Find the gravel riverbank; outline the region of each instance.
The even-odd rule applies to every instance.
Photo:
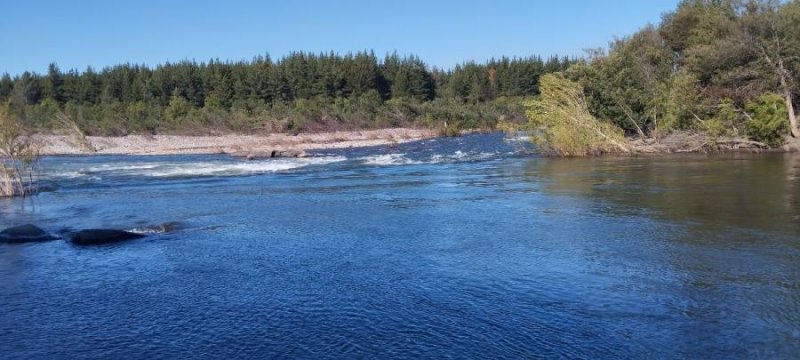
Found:
[[[204,154],[226,153],[230,154],[267,153],[275,150],[298,151],[320,149],[372,146],[406,142],[434,137],[436,133],[427,129],[394,128],[378,130],[299,134],[240,135],[230,134],[215,136],[149,135],[132,135],[121,137],[86,137],[86,144],[70,136],[58,135],[37,135],[42,144],[41,155],[47,155],[109,154],[130,155]]]

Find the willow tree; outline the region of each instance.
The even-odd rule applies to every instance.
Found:
[[[619,152],[626,153],[631,151],[625,144],[623,130],[608,122],[598,119],[590,113],[584,93],[581,85],[566,78],[560,74],[548,74],[541,77],[540,82],[540,96],[534,100],[526,101],[525,106],[529,122],[528,126],[532,133],[532,140],[539,148],[543,152],[561,156],[583,156],[595,154]]]

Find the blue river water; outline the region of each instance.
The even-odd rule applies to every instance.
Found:
[[[82,248],[63,241],[0,246],[0,357],[7,359],[440,358],[800,358],[800,156],[793,154],[694,155],[650,157],[559,159],[532,156],[496,134],[430,140],[388,147],[318,151],[310,158],[243,161],[221,156],[141,156],[48,157],[41,163],[43,192],[30,200],[0,200],[0,229],[31,222],[61,237],[82,228],[109,227],[147,233],[147,238],[109,245]]]

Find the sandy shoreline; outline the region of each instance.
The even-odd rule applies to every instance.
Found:
[[[61,135],[37,135],[42,144],[41,155],[87,155],[94,154],[139,155],[202,154],[228,154],[241,155],[269,153],[276,150],[283,151],[302,151],[316,149],[345,148],[383,145],[413,141],[434,137],[435,133],[428,129],[395,128],[391,129],[304,134],[295,135],[285,134],[255,135],[243,135],[229,134],[217,136],[145,135],[132,135],[121,137],[95,137],[91,136],[86,138],[93,149],[88,149],[73,137]]]

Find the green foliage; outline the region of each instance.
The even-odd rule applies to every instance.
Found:
[[[590,112],[581,85],[556,74],[549,74],[542,77],[540,82],[541,94],[539,98],[525,102],[527,113],[530,120],[528,127],[532,134],[532,140],[543,152],[564,156],[581,156],[611,152],[625,152],[629,151],[623,143],[623,131],[612,124],[595,118]]]
[[[787,110],[783,99],[780,95],[773,93],[765,93],[758,98],[757,101],[748,102],[746,106],[746,111],[752,114],[747,124],[747,134],[755,140],[760,141],[772,146],[780,146],[783,142],[783,136],[787,133],[788,125],[786,120],[788,116]]]
[[[698,120],[702,115],[706,115],[706,111],[703,108],[699,82],[693,74],[687,71],[681,70],[670,77],[658,85],[655,93],[649,107],[654,114],[654,120],[658,129],[669,131],[674,130],[688,129],[696,127]]]
[[[524,110],[522,106],[522,98],[499,98],[495,100],[475,104],[462,102],[454,99],[438,99],[434,101],[420,104],[418,112],[426,126],[443,129],[451,129],[446,131],[450,135],[454,135],[460,129],[495,129],[498,121],[504,118],[514,118],[519,122],[524,116]]]
[[[736,135],[738,122],[741,117],[733,101],[729,99],[725,99],[719,106],[717,115],[703,123],[704,129],[710,136],[715,137],[731,136]]]
[[[124,125],[132,131],[138,133],[142,133],[153,134],[157,133],[158,127],[158,123],[154,120],[162,117],[160,107],[152,106],[145,102],[141,101],[137,101],[126,106],[124,113]]]
[[[647,27],[629,38],[615,41],[612,45],[610,53],[606,56],[594,58],[590,63],[572,69],[567,73],[570,78],[577,80],[585,87],[589,108],[594,115],[609,120],[630,134],[645,133],[654,127],[653,99],[658,95],[659,84],[669,77],[671,69],[669,63],[671,52],[664,46],[655,29],[651,27]]]
[[[771,0],[736,1],[722,0],[683,0],[675,11],[665,14],[659,26],[647,26],[631,36],[612,42],[607,56],[601,51],[595,51],[587,62],[577,64],[565,72],[569,78],[580,82],[586,90],[588,105],[591,114],[612,121],[627,133],[647,135],[653,131],[698,130],[713,136],[735,136],[746,132],[773,145],[779,143],[779,112],[773,112],[754,121],[746,121],[742,108],[756,103],[763,104],[768,93],[779,93],[785,102],[800,99],[800,1],[783,2]],[[789,123],[788,111],[782,121]]]
[[[93,135],[122,135],[130,133],[185,132],[194,133],[276,131],[310,131],[367,128],[407,125],[441,127],[446,121],[449,127],[459,130],[468,127],[491,127],[500,116],[519,117],[522,112],[518,101],[507,101],[538,94],[538,77],[545,73],[564,70],[575,61],[567,58],[553,57],[544,60],[540,57],[494,59],[482,64],[468,62],[450,71],[432,69],[417,57],[391,54],[380,60],[372,51],[345,54],[296,52],[276,61],[267,56],[239,62],[222,62],[215,60],[204,62],[185,61],[160,65],[154,68],[128,64],[107,67],[99,71],[89,68],[82,72],[71,70],[63,72],[53,63],[44,75],[27,72],[13,78],[6,73],[0,79],[0,101],[10,100],[27,125],[40,131],[55,130],[60,126],[54,116],[63,110],[85,133]]]
[[[34,105],[28,106],[24,108],[24,121],[29,128],[36,129],[43,129],[52,127],[56,114],[60,111],[58,103],[53,98],[46,98],[39,103]]]
[[[176,123],[188,115],[193,108],[186,98],[178,94],[172,96],[165,110],[165,114],[166,120]]]

